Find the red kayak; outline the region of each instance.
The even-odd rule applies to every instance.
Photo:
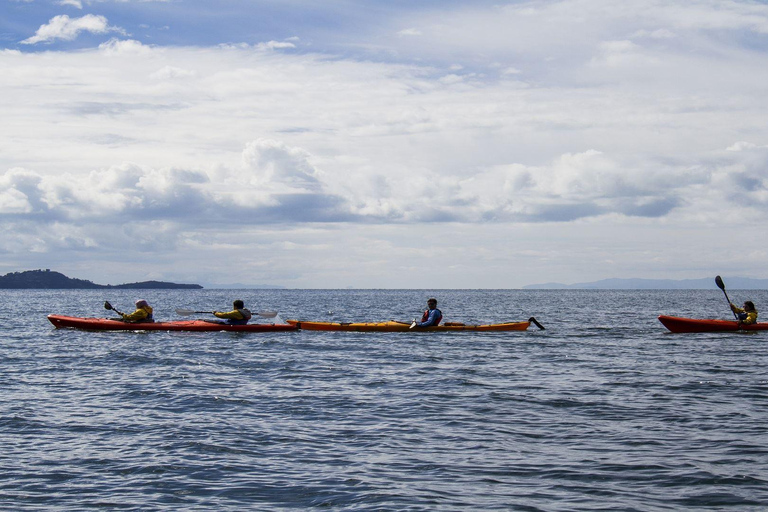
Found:
[[[703,319],[695,319],[676,317],[662,315],[657,318],[670,332],[679,333],[710,332],[737,331],[747,331],[768,330],[768,323],[758,323],[745,325],[733,320]]]
[[[287,324],[259,324],[231,325],[200,320],[171,321],[144,323],[130,323],[117,320],[98,318],[83,318],[52,314],[48,316],[49,321],[57,328],[72,328],[96,331],[136,331],[140,330],[149,331],[187,331],[206,332],[217,331],[250,332],[296,331],[298,327]]]

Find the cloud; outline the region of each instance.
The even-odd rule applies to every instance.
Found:
[[[49,42],[58,39],[69,41],[76,39],[83,32],[88,32],[96,34],[102,34],[110,32],[118,32],[123,33],[124,31],[117,27],[112,27],[108,25],[108,20],[103,16],[89,14],[79,18],[71,18],[66,15],[61,15],[53,17],[47,24],[40,26],[35,35],[20,42],[29,45],[44,42]]]
[[[264,50],[292,49],[297,47],[294,43],[286,41],[269,41],[265,43],[260,43],[255,47],[262,50]]]
[[[326,192],[323,183],[316,178],[318,172],[308,161],[309,155],[304,151],[273,140],[257,140],[248,144],[242,154],[242,167],[231,169],[219,169],[210,173],[199,170],[174,168],[154,169],[131,163],[126,163],[80,175],[45,176],[22,169],[12,169],[0,176],[3,192],[0,196],[0,215],[27,220],[41,219],[65,223],[86,221],[96,223],[159,220],[199,226],[246,222],[250,224],[273,222],[335,222],[352,220],[344,199]]]
[[[121,40],[113,38],[106,42],[99,45],[98,49],[102,54],[111,56],[128,54],[147,55],[151,52],[149,47],[136,40]]]
[[[80,0],[59,0],[58,5],[63,5],[63,6],[67,5],[72,6],[78,9],[82,9],[83,8],[82,3]]]
[[[479,3],[387,14],[368,30],[340,35],[334,53],[320,53],[331,43],[312,39],[298,51],[278,51],[299,43],[271,33],[263,43],[164,46],[114,38],[94,48],[68,52],[0,51],[0,103],[5,121],[0,127],[0,250],[21,260],[25,254],[130,258],[132,237],[153,260],[185,261],[189,272],[223,255],[260,276],[257,260],[304,285],[335,285],[338,274],[350,275],[344,285],[355,285],[377,272],[420,279],[418,260],[430,250],[455,271],[443,283],[479,286],[501,284],[482,276],[486,269],[531,268],[560,280],[573,266],[653,270],[652,261],[684,273],[686,265],[745,264],[724,248],[736,231],[761,233],[768,218],[767,102],[768,63],[762,26],[768,14],[761,4],[742,2],[646,2],[617,6],[610,2],[577,0],[487,6]],[[419,27],[417,33],[397,33],[404,27]],[[718,232],[720,246],[713,247],[711,233]]]

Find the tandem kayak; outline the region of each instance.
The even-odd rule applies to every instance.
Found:
[[[433,331],[441,332],[450,331],[525,331],[532,321],[479,325],[468,325],[450,322],[442,325],[410,329],[411,323],[395,321],[364,323],[348,323],[286,320],[287,323],[303,330],[328,331],[386,332]]]
[[[716,332],[733,331],[749,331],[768,330],[768,323],[758,323],[745,325],[733,320],[703,319],[696,319],[668,316],[662,315],[657,318],[668,330],[674,333]]]
[[[145,323],[129,323],[118,320],[99,318],[83,318],[52,314],[48,316],[49,321],[57,328],[72,328],[97,331],[187,331],[208,332],[217,331],[250,332],[295,331],[298,327],[288,324],[259,324],[231,325],[201,320],[169,321]]]

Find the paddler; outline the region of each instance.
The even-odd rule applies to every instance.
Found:
[[[757,319],[758,313],[752,301],[745,301],[742,309],[734,304],[730,303],[731,310],[734,312],[739,320],[739,323],[746,325],[756,323]]]
[[[427,305],[428,309],[424,311],[422,318],[420,322],[414,322],[411,327],[423,327],[438,326],[442,318],[442,312],[437,307],[437,300],[434,298],[428,298]]]
[[[213,313],[217,318],[225,319],[227,324],[234,325],[246,325],[252,316],[251,311],[245,308],[243,300],[235,300],[233,303],[234,310],[227,312],[223,312],[213,311]]]
[[[123,321],[133,323],[141,323],[154,322],[153,313],[153,308],[149,305],[147,301],[143,299],[140,299],[135,302],[136,309],[133,313],[127,314],[123,313],[119,313],[121,316]]]

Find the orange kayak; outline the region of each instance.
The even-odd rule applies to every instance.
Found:
[[[471,325],[449,322],[442,325],[410,329],[411,323],[394,321],[363,323],[350,323],[286,320],[287,323],[303,330],[328,331],[384,332],[406,332],[413,331],[417,332],[430,331],[444,332],[461,331],[525,331],[530,325],[530,321],[503,323],[497,324]]]

